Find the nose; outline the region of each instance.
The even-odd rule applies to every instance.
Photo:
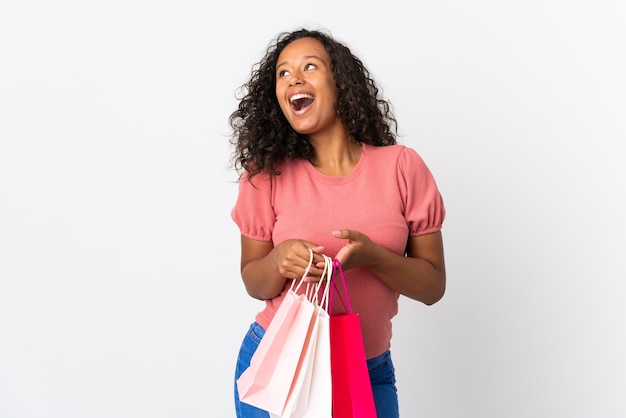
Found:
[[[298,73],[293,73],[289,80],[289,86],[291,87],[297,85],[301,85],[303,84],[303,80],[300,74]]]

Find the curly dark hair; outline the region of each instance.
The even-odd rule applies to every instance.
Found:
[[[306,135],[299,134],[292,128],[283,114],[278,102],[275,91],[276,81],[276,65],[280,54],[287,45],[298,39],[308,37],[318,39],[330,55],[332,71],[338,92],[335,108],[339,116],[356,142],[379,146],[396,144],[397,124],[390,102],[380,97],[380,90],[367,68],[346,46],[334,39],[331,35],[318,30],[310,30],[302,28],[292,32],[282,32],[270,43],[263,58],[253,66],[250,80],[239,88],[238,107],[230,116],[229,121],[232,131],[230,143],[236,147],[232,157],[232,165],[241,175],[244,170],[248,172],[249,178],[261,172],[265,172],[271,175],[279,175],[278,164],[285,159],[306,158],[311,156],[313,149]]]

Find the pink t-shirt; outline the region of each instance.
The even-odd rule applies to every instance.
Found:
[[[419,155],[411,148],[401,145],[380,147],[363,144],[361,157],[351,174],[339,177],[328,176],[317,171],[309,161],[303,159],[287,160],[279,165],[280,175],[272,177],[263,172],[252,178],[253,185],[244,177],[240,183],[238,197],[231,215],[243,235],[252,239],[279,243],[287,239],[303,239],[325,247],[326,255],[333,257],[346,242],[331,235],[332,230],[351,229],[364,233],[381,246],[399,254],[405,254],[408,237],[431,233],[441,229],[445,214],[443,202],[433,176]],[[360,316],[367,359],[378,356],[390,348],[392,333],[391,319],[397,314],[399,294],[388,287],[365,268],[355,268],[344,272],[352,307]],[[288,281],[280,296],[266,301],[266,307],[256,315],[256,321],[266,330],[292,281]],[[336,309],[340,310],[339,300],[335,300]]]

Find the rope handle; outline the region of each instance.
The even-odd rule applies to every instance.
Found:
[[[325,255],[322,255],[325,261],[324,268],[319,281],[316,285],[314,291],[309,299],[315,304],[319,306],[327,312],[329,309],[329,305],[331,285],[331,281],[333,280],[333,259]]]
[[[330,292],[330,308],[332,311],[332,300],[335,293],[336,293],[343,307],[345,312],[352,314],[353,312],[348,293],[344,275],[341,264],[338,259],[333,259],[333,269],[339,274],[343,287],[345,295],[345,300],[342,296],[337,286],[337,280],[334,280],[332,284],[334,291]],[[328,313],[331,314],[331,312]]]
[[[329,313],[329,302],[332,297],[331,286],[331,282],[333,277],[334,267],[333,259],[325,255],[321,255],[324,257],[325,263],[320,279],[317,284],[307,283],[304,293],[306,299],[319,306]],[[300,280],[292,279],[290,291],[297,293],[309,272],[313,262],[313,251],[309,248],[310,257],[309,262]],[[322,295],[320,299],[320,289],[322,289],[321,293]]]
[[[313,262],[313,253],[312,249],[309,248],[310,257],[309,262],[300,280],[292,279],[292,283],[290,289],[291,291],[296,292],[297,292],[304,281],[304,279],[307,275],[309,272]],[[309,288],[309,283],[307,283],[306,292],[308,296]],[[296,281],[297,282],[298,282],[297,286],[295,286]]]

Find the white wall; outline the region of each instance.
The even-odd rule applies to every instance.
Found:
[[[446,1],[407,3],[237,1],[223,2],[134,0],[98,2],[24,0],[0,2],[0,418],[232,417],[232,378],[236,349],[259,304],[245,295],[238,273],[239,237],[228,215],[236,196],[235,175],[228,169],[228,116],[235,108],[234,94],[274,34],[306,24],[328,28],[363,58],[395,105],[403,136],[400,141],[418,149],[433,171],[446,200],[448,216],[444,229],[449,282],[446,298],[430,308],[402,299],[393,342],[403,417],[622,417],[626,415],[625,214],[623,149],[626,110],[625,7],[620,0]]]

